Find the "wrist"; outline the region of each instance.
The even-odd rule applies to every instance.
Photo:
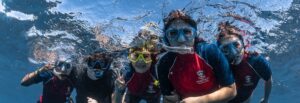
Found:
[[[207,95],[203,95],[205,96],[196,97],[196,101],[203,103],[207,103],[211,101],[210,99],[209,101],[209,96]]]
[[[117,93],[123,94],[125,92],[125,88],[121,88],[123,87],[119,88],[116,89]]]
[[[38,75],[39,74],[39,70],[36,70],[34,73],[34,75]]]
[[[45,66],[43,67],[42,67],[36,71],[40,72],[38,73],[43,72],[47,70],[49,68]]]
[[[266,101],[268,101],[268,97],[264,97],[262,98]]]

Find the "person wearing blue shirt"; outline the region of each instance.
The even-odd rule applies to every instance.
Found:
[[[156,75],[155,69],[156,59],[156,55],[158,52],[155,47],[155,43],[154,42],[158,41],[158,37],[153,31],[146,29],[141,29],[138,34],[133,40],[130,44],[129,53],[128,58],[130,62],[126,67],[124,67],[126,72],[124,73],[120,79],[118,79],[117,84],[120,85],[115,87],[123,87],[118,89],[121,90],[118,97],[120,102],[120,99],[124,93],[125,88],[126,89],[124,101],[127,103],[140,103],[143,99],[147,103],[160,103],[160,91],[157,78]]]
[[[84,66],[76,68],[76,73],[75,71],[76,77],[76,82],[75,86],[77,94],[76,97],[76,103],[88,103],[92,102],[99,103],[109,103],[113,102],[112,97],[113,99],[114,86],[114,82],[116,79],[116,75],[114,71],[110,68],[111,63],[113,59],[112,55],[108,52],[104,50],[99,50],[83,58],[85,59],[80,63],[78,63]]]
[[[223,22],[219,24],[219,27],[220,33],[218,34],[217,43],[222,52],[224,53],[229,62],[236,82],[237,88],[237,96],[228,103],[248,103],[250,102],[250,98],[260,79],[263,79],[265,82],[265,89],[264,96],[261,100],[261,103],[268,103],[269,97],[271,91],[272,83],[272,79],[271,75],[272,75],[269,63],[263,56],[258,53],[254,52],[246,52],[245,49],[246,48],[244,43],[242,34],[244,33],[243,31],[236,27],[231,25],[229,22]]]
[[[233,77],[232,72],[229,67],[229,65],[225,57],[216,45],[203,42],[197,37],[197,26],[196,21],[191,18],[191,17],[180,10],[176,10],[171,12],[164,20],[164,37],[165,45],[163,46],[166,51],[165,53],[161,54],[157,64],[156,65],[156,69],[164,102],[167,103],[173,103],[177,102],[184,103],[203,103],[222,102],[226,102],[232,99],[236,94],[236,89]]]
[[[66,60],[58,60],[54,65],[52,64],[48,64],[37,70],[31,73],[29,73],[22,79],[21,84],[23,86],[28,86],[42,82],[43,84],[43,93],[39,100],[38,99],[38,103],[71,103],[73,102],[70,96],[74,86],[74,80],[75,80],[72,75],[73,68],[70,61]]]

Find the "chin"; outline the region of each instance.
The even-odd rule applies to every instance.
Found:
[[[64,77],[58,77],[60,81],[61,80],[66,80],[68,78]]]
[[[61,75],[57,77],[61,80],[66,80],[68,77],[65,75]]]
[[[235,65],[239,65],[242,61],[242,59],[238,59],[233,61],[232,62],[231,64]]]
[[[144,65],[142,66],[134,66],[135,71],[139,73],[144,73],[151,68],[149,67],[151,66]]]

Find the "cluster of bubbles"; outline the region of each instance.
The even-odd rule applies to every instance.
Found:
[[[27,37],[30,39],[31,55],[30,60],[36,63],[51,62],[60,57],[75,55],[78,57],[89,53],[101,48],[111,51],[122,50],[130,47],[129,43],[137,34],[136,32],[142,29],[153,31],[161,37],[162,35],[162,25],[161,21],[154,21],[150,18],[158,18],[157,14],[161,15],[161,19],[166,16],[169,11],[169,6],[176,3],[173,1],[164,0],[158,5],[161,10],[161,14],[158,13],[151,10],[145,11],[136,16],[130,17],[122,16],[114,17],[104,22],[98,23],[96,25],[90,26],[86,21],[78,20],[74,20],[74,13],[70,12],[70,18],[59,21],[66,23],[52,25],[50,28],[45,30],[35,30],[36,36]],[[276,28],[283,21],[279,21],[285,17],[282,17],[278,20],[263,17],[262,13],[266,12],[260,7],[256,6],[264,2],[258,1],[249,2],[245,1],[225,0],[214,1],[206,0],[201,1],[193,0],[182,6],[181,9],[193,17],[198,22],[198,33],[200,37],[210,42],[215,42],[216,37],[215,36],[218,32],[217,27],[218,23],[228,21],[245,31],[245,41],[250,45],[248,50],[254,50],[262,53],[269,52],[283,53],[288,44],[284,42],[272,42],[266,37],[272,37],[278,39],[284,37],[288,39],[292,38],[284,35],[286,33],[277,33]],[[263,23],[270,24],[271,28],[264,27]],[[128,31],[129,26],[137,27],[137,30],[129,29]],[[115,2],[109,5],[117,5],[119,1],[113,1]],[[284,14],[285,10],[281,10],[282,14]],[[270,12],[276,16],[276,12]],[[56,30],[61,27],[63,29]],[[54,32],[56,31],[64,31],[62,32]],[[51,25],[50,21],[48,25]],[[122,25],[127,24],[129,25]]]

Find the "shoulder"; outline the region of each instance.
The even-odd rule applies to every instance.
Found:
[[[113,79],[116,79],[117,78],[117,74],[114,70],[110,69],[108,69],[107,72],[107,76],[108,76]]]
[[[41,72],[38,74],[38,78],[39,77],[43,79],[49,79],[53,77],[54,75],[52,71],[53,70],[46,70],[48,71]]]
[[[165,61],[171,59],[171,58],[175,58],[176,57],[176,53],[170,52],[166,52],[159,54],[157,57],[158,61],[157,62]]]
[[[197,53],[199,55],[208,62],[211,63],[218,61],[223,61],[223,59],[226,59],[223,54],[220,50],[216,44],[212,43],[209,43],[204,42],[197,44],[195,48],[197,50],[195,50]]]
[[[260,54],[256,53],[251,53],[247,55],[249,56],[248,61],[253,68],[259,76],[263,78],[264,80],[268,80],[271,76],[272,75],[271,68],[269,63],[266,59],[265,57]]]
[[[131,65],[132,64],[128,65],[127,65],[124,70],[124,72],[125,72],[123,76],[124,76],[125,82],[129,81],[133,75],[134,74],[134,70]]]
[[[194,46],[197,46],[195,48],[197,53],[201,55],[206,54],[213,54],[220,53],[219,50],[219,49],[216,44],[212,43],[203,42],[199,43],[198,43]]]
[[[36,77],[33,78],[33,81],[34,83],[45,82],[49,81],[53,76],[54,75],[51,70],[45,70],[47,71],[39,72]]]
[[[155,66],[156,69],[161,68],[168,68],[168,66],[172,65],[176,57],[176,53],[168,52],[164,52],[166,53],[163,53],[158,56],[158,60]]]
[[[80,84],[80,83],[85,81],[86,71],[87,68],[83,68],[79,67],[81,68],[75,68],[73,74],[74,80],[79,83],[76,84]]]
[[[162,54],[161,55],[158,60],[158,61],[155,66],[154,68],[155,70],[155,74],[157,78],[163,77],[168,75],[170,69],[174,62],[176,57],[176,53],[168,52],[166,52]]]
[[[268,64],[268,62],[264,56],[256,52],[250,52],[246,53],[248,54],[248,60],[251,64],[255,65],[256,64]]]

